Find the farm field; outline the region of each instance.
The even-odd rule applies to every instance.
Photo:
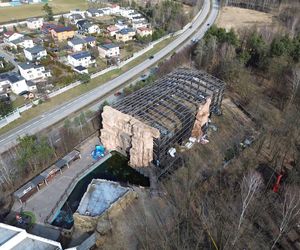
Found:
[[[45,14],[42,10],[42,8],[43,4],[33,4],[31,5],[24,5],[13,7],[4,7],[0,8],[0,23],[11,22],[12,22],[28,18],[29,17],[41,16]],[[53,9],[54,14],[58,14],[60,13],[67,12],[72,9],[86,9],[88,8],[88,4],[86,0],[51,0],[53,1],[49,1],[49,4]]]

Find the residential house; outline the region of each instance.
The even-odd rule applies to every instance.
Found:
[[[52,29],[51,28],[51,32],[52,38],[59,41],[63,41],[74,37],[75,32],[71,27],[67,26],[58,26]]]
[[[148,27],[148,23],[147,23],[143,21],[139,22],[133,22],[132,24],[132,28],[136,30],[136,29],[140,28],[144,28]]]
[[[16,49],[19,47],[24,48],[30,48],[34,47],[34,44],[32,39],[28,37],[23,37],[16,39],[12,41],[9,43],[7,44],[10,46]]]
[[[129,28],[127,27],[129,26],[122,21],[117,21],[117,22],[114,26],[118,28],[120,30],[125,28]]]
[[[44,23],[41,28],[42,33],[48,35],[46,34],[50,34],[52,29],[56,28],[57,26],[56,24],[48,23]]]
[[[99,52],[99,56],[105,58],[118,57],[120,54],[120,50],[118,45],[111,43],[112,44],[108,44],[100,45],[98,48]]]
[[[73,68],[74,70],[75,71],[80,74],[88,74],[88,69],[87,68],[80,65],[80,66],[75,67]]]
[[[98,25],[94,24],[93,25],[90,21],[86,20],[81,20],[77,22],[76,25],[78,29],[78,33],[83,34],[92,34],[99,33],[100,31],[100,29]]]
[[[137,17],[132,17],[131,21],[132,23],[137,22],[143,22],[141,21],[146,22],[147,20],[142,16],[135,16]]]
[[[141,14],[137,12],[133,12],[133,13],[128,14],[127,18],[131,20],[133,20],[135,18],[142,18],[142,15]]]
[[[105,15],[111,15],[111,8],[107,7],[106,8],[102,8],[100,9],[103,13]]]
[[[86,15],[89,17],[96,17],[103,16],[104,14],[102,10],[95,8],[91,8],[86,11]]]
[[[135,10],[128,8],[120,8],[119,12],[121,16],[128,18],[130,14],[134,13],[135,11]]]
[[[75,37],[71,40],[68,41],[68,45],[71,47],[74,52],[82,51],[82,50],[86,49],[87,45],[91,46],[92,47],[96,46],[96,38],[92,36],[90,36],[83,38]]]
[[[86,41],[83,39],[78,37],[74,37],[74,38],[68,41],[68,45],[71,47],[74,52],[77,52],[82,50],[85,49],[86,45]]]
[[[10,31],[6,32],[5,32],[3,36],[4,36],[3,42],[4,41],[5,43],[9,43],[14,40],[24,37],[24,35],[16,32]]]
[[[47,56],[47,52],[45,48],[39,45],[37,45],[31,48],[28,48],[24,49],[24,53],[26,58],[30,61],[40,60],[42,58]]]
[[[84,17],[84,15],[78,14],[72,14],[68,16],[68,18],[70,22],[71,23],[75,25],[76,25],[76,24],[78,21],[86,19]]]
[[[97,43],[96,42],[96,38],[93,36],[88,36],[84,38],[84,39],[87,44],[88,45],[92,47],[95,47]]]
[[[41,80],[51,77],[51,72],[46,70],[45,70],[44,66],[31,63],[32,62],[27,62],[25,63],[20,63],[18,66],[21,76],[22,76],[28,81],[37,80]]]
[[[28,29],[34,30],[42,28],[43,24],[43,18],[31,18],[26,21],[26,22]]]
[[[111,14],[119,14],[120,12],[120,6],[116,4],[112,4],[110,8],[111,12]]]
[[[82,66],[87,68],[88,67],[93,64],[95,64],[95,60],[92,56],[90,52],[86,51],[81,51],[83,52],[77,52],[70,55],[68,55],[68,60],[69,64],[73,66],[73,67]]]
[[[145,27],[141,27],[140,29],[139,27],[136,31],[139,36],[143,37],[147,36],[151,36],[153,32],[151,28]]]
[[[17,95],[25,91],[32,91],[36,90],[36,85],[28,86],[25,79],[17,73],[15,72],[9,72],[1,74],[0,75],[0,92],[9,92],[10,90]]]
[[[116,35],[116,34],[120,29],[114,25],[111,25],[106,28],[106,29],[109,34],[109,36],[113,36],[112,37]]]
[[[119,41],[125,42],[130,40],[134,40],[133,39],[135,35],[135,31],[133,29],[129,28],[126,28],[121,30],[116,33],[116,40]]]
[[[27,233],[25,229],[23,229],[5,224],[1,223],[0,224],[1,244],[1,248],[4,249],[8,250],[17,249],[41,249],[39,250],[46,249],[52,249],[61,250],[63,249],[60,243],[52,240],[31,234]]]

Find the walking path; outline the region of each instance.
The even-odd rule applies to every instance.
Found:
[[[99,137],[94,137],[83,144],[78,148],[81,153],[81,158],[70,164],[70,168],[66,169],[61,175],[56,176],[50,183],[35,194],[28,200],[22,205],[16,200],[11,211],[20,212],[23,205],[23,210],[28,211],[32,211],[36,216],[36,223],[40,224],[44,224],[48,216],[52,214],[53,210],[58,209],[66,202],[60,199],[68,197],[63,196],[70,187],[75,187],[76,183],[76,177],[83,175],[92,170],[102,162],[100,161],[94,161],[91,156],[91,152],[95,149],[95,145],[99,144]],[[112,155],[109,154],[101,160],[104,161]]]

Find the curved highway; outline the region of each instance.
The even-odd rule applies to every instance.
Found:
[[[191,27],[186,30],[172,42],[155,54],[152,59],[148,59],[131,69],[119,76],[94,89],[75,98],[31,120],[8,132],[0,137],[0,152],[3,152],[15,144],[17,138],[26,134],[34,134],[54,124],[91,103],[92,103],[121,85],[125,82],[140,74],[145,70],[166,56],[172,51],[178,48],[178,50],[191,42],[191,39],[201,39],[211,24],[213,24],[218,14],[219,6],[218,0],[213,0],[213,7],[210,0],[204,0],[204,4],[200,14],[193,22]]]

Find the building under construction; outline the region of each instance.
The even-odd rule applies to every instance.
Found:
[[[101,140],[108,150],[117,150],[127,154],[130,159],[130,165],[133,167],[144,167],[148,166],[152,163],[163,168],[175,158],[175,145],[180,145],[188,141],[199,142],[203,136],[203,127],[207,123],[211,113],[219,113],[225,86],[224,82],[202,71],[189,69],[177,69],[177,70],[159,79],[152,84],[137,91],[119,101],[112,106],[105,106],[102,114],[103,122],[103,127],[101,130]]]

